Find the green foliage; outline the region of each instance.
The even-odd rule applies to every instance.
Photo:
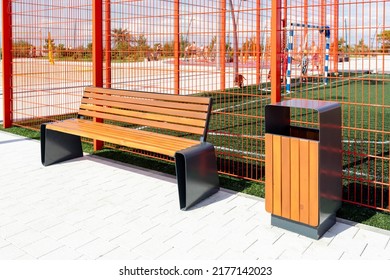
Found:
[[[26,57],[30,57],[31,55],[32,50],[33,46],[32,44],[24,40],[20,40],[13,43],[13,57],[17,58]]]
[[[224,187],[224,188],[254,196],[263,198],[265,197],[265,193],[264,184],[263,184],[256,182],[245,180],[240,178],[236,178],[222,175],[219,176],[220,181],[220,185]]]
[[[338,41],[338,52],[340,53],[344,53],[348,52],[349,46],[348,46],[346,41],[342,36]]]
[[[93,46],[92,42],[91,42],[87,44],[87,48],[88,52],[92,53],[92,50]]]
[[[116,59],[122,60],[129,55],[129,52],[132,40],[133,40],[132,37],[127,29],[118,28],[114,28],[112,32],[112,36],[114,44],[114,47],[112,51],[113,58]]]
[[[137,61],[145,57],[146,53],[150,51],[150,47],[147,42],[147,37],[143,34],[140,35],[135,37],[134,40],[134,45],[131,47],[130,52],[130,56],[132,60]]]
[[[382,44],[382,46],[385,51],[390,52],[390,30],[386,30],[379,34],[378,33],[377,38]]]
[[[255,56],[256,54],[256,41],[254,37],[247,39],[246,40],[242,45],[241,49],[243,53],[248,55],[251,56]]]
[[[13,127],[5,129],[1,126],[0,127],[0,131],[5,131],[14,134],[32,139],[39,140],[40,138],[40,132],[26,128],[18,127]]]
[[[112,34],[113,39],[114,43],[114,46],[112,50],[112,55],[113,59],[123,60],[127,59],[133,61],[137,61],[145,57],[146,53],[150,51],[151,49],[147,42],[147,37],[143,34],[137,36],[133,35],[126,29],[119,28],[117,29],[113,29]]]
[[[47,37],[45,40],[45,43],[43,47],[45,50],[48,50],[49,48],[49,39]],[[53,50],[56,48],[56,43],[55,45],[54,39],[51,39],[51,41],[50,39]]]
[[[383,229],[390,230],[390,213],[344,203],[337,214],[338,217],[356,222],[361,223]],[[165,173],[173,175],[175,174],[175,167],[173,163],[163,161],[130,154],[122,151],[108,149],[104,149],[95,153],[95,155],[114,160]],[[264,197],[264,185],[260,183],[232,177],[220,175],[220,183],[222,187],[239,192],[260,197]],[[40,135],[39,131],[35,131],[30,129],[18,127],[13,127],[5,129],[0,126],[0,130],[30,138],[38,140],[40,139]],[[83,151],[89,153],[93,153],[93,146],[88,143],[83,143]]]
[[[217,40],[217,36],[213,36],[211,41],[209,45],[209,49],[210,53],[213,53],[214,51],[215,45],[216,47]]]
[[[345,203],[344,203],[339,211],[338,210],[337,216],[341,218],[364,224],[387,230],[390,230],[390,213],[381,212],[376,210]]]
[[[180,43],[180,50],[181,56],[184,56],[185,54],[185,50],[188,45],[190,45],[189,40],[188,42],[188,38],[184,38],[183,34],[182,36],[181,34]]]
[[[367,54],[368,50],[369,52],[369,47],[365,44],[364,39],[360,39],[358,44],[354,46],[354,52],[357,53]]]
[[[125,42],[130,44],[130,41],[131,43],[133,39],[131,35],[127,29],[118,28],[114,28],[111,35],[112,36],[114,43],[114,48],[116,48],[120,43],[124,43]]]
[[[76,48],[66,48],[64,44],[60,43],[55,49],[55,54],[56,58],[58,58],[66,60],[81,60],[86,59],[90,60],[92,57],[92,43],[89,43],[86,49],[84,46],[80,46]]]
[[[164,43],[163,48],[163,52],[164,56],[169,57],[175,56],[174,55],[174,41],[172,41]]]

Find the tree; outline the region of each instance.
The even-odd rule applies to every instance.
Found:
[[[116,28],[112,30],[112,35],[115,47],[124,43],[126,43],[130,44],[132,37],[128,30],[126,29],[118,28]]]
[[[386,52],[390,52],[390,30],[384,30],[382,33],[377,35],[377,39],[382,43],[382,47]]]
[[[20,40],[13,43],[13,45],[12,50],[13,48],[13,57],[30,57],[33,46],[32,44],[28,42],[23,40]]]
[[[150,47],[147,42],[147,37],[143,34],[133,38],[133,40],[132,44],[134,44],[134,46],[130,46],[130,51],[132,59],[137,60],[138,60],[141,58],[145,57],[146,53],[150,51]]]
[[[363,37],[356,46],[355,44],[355,51],[356,53],[360,53],[364,55],[368,55],[367,54],[369,50],[369,48],[365,43]]]
[[[87,44],[87,48],[88,52],[92,53],[93,46],[92,42],[91,42]]]
[[[210,54],[211,53],[215,52],[214,51],[214,47],[216,46],[217,40],[217,36],[213,36],[211,41],[209,45]]]
[[[47,37],[45,40],[45,45],[42,47],[46,50],[50,49],[49,48],[49,40]],[[50,39],[53,50],[56,49],[56,46],[54,42],[54,39]]]
[[[130,55],[130,53],[132,46],[137,44],[137,38],[136,38],[130,34],[130,32],[126,29],[118,28],[116,28],[112,30],[112,36],[114,43],[113,54],[114,58],[122,60]]]
[[[217,36],[213,36],[211,41],[209,45],[209,51],[211,60],[214,60],[216,55],[217,49],[216,45],[217,43]]]
[[[61,57],[59,58],[67,56],[66,48],[64,44],[60,43],[59,45],[58,43],[57,49],[56,47],[57,57]]]
[[[241,48],[243,53],[246,55],[251,56],[255,56],[256,52],[256,43],[255,38],[251,37],[249,40],[248,37],[244,43],[243,43]]]
[[[338,52],[347,52],[348,48],[348,46],[345,39],[342,36],[338,41]]]
[[[180,43],[180,52],[181,56],[185,56],[185,51],[186,47],[190,44],[188,40],[188,35],[187,38],[184,38],[183,34],[182,36],[181,34]]]
[[[174,42],[172,39],[172,41],[164,43],[163,48],[163,52],[164,56],[174,56]]]

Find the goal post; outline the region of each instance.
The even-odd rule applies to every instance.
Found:
[[[287,56],[288,54],[286,77],[286,92],[291,92],[291,85],[292,63],[293,57],[292,57],[294,45],[294,28],[297,27],[317,29],[320,35],[325,37],[325,58],[323,70],[324,72],[324,76],[323,81],[324,85],[328,85],[329,63],[330,37],[330,26],[321,26],[308,24],[292,23],[290,25],[290,29],[288,33],[288,39],[286,49],[287,47]],[[304,48],[306,48],[307,42],[307,38],[304,38],[305,41]]]

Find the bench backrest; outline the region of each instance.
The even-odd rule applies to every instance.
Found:
[[[201,136],[201,141],[206,141],[212,104],[212,99],[207,97],[201,97],[174,95],[123,90],[94,87],[86,87],[83,96],[79,112],[79,116],[83,116],[112,121],[167,130],[189,133]]]

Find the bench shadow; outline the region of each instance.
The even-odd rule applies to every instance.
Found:
[[[69,163],[73,161],[82,161],[87,160],[117,168],[142,175],[174,184],[177,186],[176,176],[158,171],[126,163],[103,157],[97,155],[85,154],[84,157],[74,159],[60,163],[58,164],[64,164]],[[191,211],[208,206],[221,201],[226,200],[230,198],[235,195],[235,192],[222,189],[211,196],[206,198],[200,202],[185,211]],[[177,200],[179,200],[179,197],[177,193]]]
[[[158,179],[171,183],[176,183],[176,180],[175,176],[155,170],[149,169],[128,163],[123,162],[108,158],[103,157],[96,155],[87,154],[82,158],[78,158],[80,159],[89,160],[103,164],[116,167],[127,171],[132,172],[154,178],[154,179]]]
[[[222,201],[227,200],[233,197],[235,194],[229,191],[230,192],[223,190],[225,189],[220,189],[218,192],[206,198],[200,202],[193,206],[187,209],[186,211],[189,212],[193,211],[209,206]]]
[[[10,140],[0,141],[0,145],[3,144],[8,144],[18,142],[30,141],[32,140],[28,138],[24,138],[22,139],[14,139]]]

